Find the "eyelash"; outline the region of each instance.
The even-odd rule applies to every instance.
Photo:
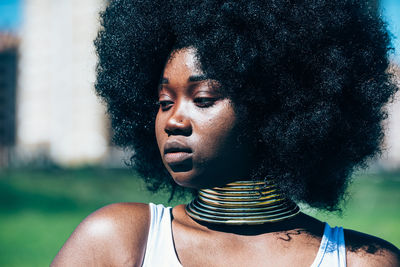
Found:
[[[166,105],[171,104],[172,106],[173,102],[172,101],[164,100],[160,100],[162,101],[157,101],[156,104],[164,111],[169,109],[171,107]]]
[[[217,99],[218,98],[206,97],[196,97],[193,102],[200,108],[206,108],[210,107],[214,105]],[[157,105],[164,111],[168,110],[171,106],[173,103],[173,101],[165,100],[159,100],[161,101],[157,101]]]
[[[195,98],[194,102],[197,106],[201,108],[205,108],[213,106],[217,99],[218,98],[206,97],[197,97],[199,98]]]

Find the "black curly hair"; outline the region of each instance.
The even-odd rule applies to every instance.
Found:
[[[168,57],[173,50],[185,47],[196,48],[201,67],[208,78],[218,80],[222,89],[232,100],[242,122],[239,140],[247,140],[256,150],[252,178],[259,179],[274,177],[282,191],[293,200],[307,203],[314,207],[329,210],[338,209],[338,204],[343,195],[350,176],[356,167],[365,167],[367,160],[382,152],[380,146],[383,137],[382,122],[387,116],[384,106],[393,96],[397,89],[387,68],[389,64],[390,40],[385,24],[377,12],[362,0],[203,0],[147,1],[113,0],[101,15],[102,27],[95,42],[99,58],[96,89],[107,105],[111,119],[115,144],[134,150],[131,160],[153,190],[170,185],[174,193],[177,187],[162,164],[154,133],[155,118],[158,108],[156,104],[159,80]]]

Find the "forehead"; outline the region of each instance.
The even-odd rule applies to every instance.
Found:
[[[164,78],[171,78],[177,75],[182,76],[202,75],[203,73],[199,65],[199,62],[197,58],[196,50],[193,48],[181,48],[183,49],[176,50],[172,52],[168,60],[164,69]]]

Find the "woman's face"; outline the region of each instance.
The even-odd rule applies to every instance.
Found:
[[[155,129],[157,141],[163,163],[175,181],[182,186],[196,188],[203,188],[225,184],[234,180],[243,179],[244,175],[248,175],[243,151],[237,147],[235,128],[237,121],[237,117],[234,111],[233,106],[229,98],[224,97],[218,89],[218,82],[207,79],[197,65],[195,50],[191,48],[185,48],[173,52],[170,57],[165,67],[159,90],[159,99],[160,105],[156,119]]]

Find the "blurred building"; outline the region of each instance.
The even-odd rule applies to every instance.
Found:
[[[395,96],[393,103],[389,103],[387,106],[388,114],[388,118],[384,124],[386,129],[385,132],[385,138],[383,146],[383,153],[381,159],[378,160],[378,166],[387,169],[400,169],[400,90]],[[400,89],[400,66],[394,62],[390,71],[395,74],[395,79]]]
[[[18,53],[18,49],[19,39],[15,36],[11,34],[0,34],[0,167],[3,166],[8,165],[12,152],[16,142],[15,138],[16,134],[16,95],[17,75]]]
[[[28,161],[37,156],[48,156],[57,163],[64,165],[72,165],[98,162],[107,155],[109,139],[105,110],[94,93],[95,71],[96,57],[93,44],[99,25],[98,13],[103,6],[103,0],[25,0],[23,6],[23,20],[21,32],[18,89],[17,122],[17,141],[16,154],[19,159]]]

